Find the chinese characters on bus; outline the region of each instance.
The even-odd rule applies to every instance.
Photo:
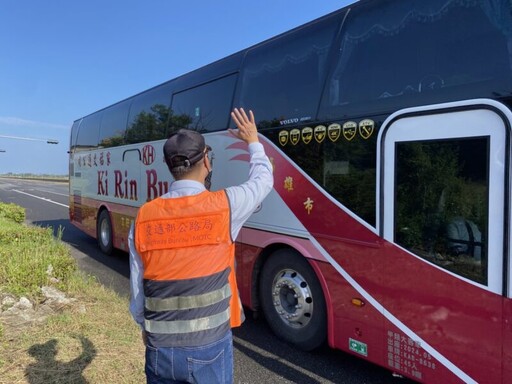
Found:
[[[421,380],[423,375],[422,369],[427,369],[436,370],[436,363],[430,354],[421,348],[420,343],[399,333],[388,330],[387,335],[387,346],[388,366],[395,370],[403,372],[416,378]]]

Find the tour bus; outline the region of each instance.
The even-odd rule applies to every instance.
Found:
[[[176,130],[183,127],[200,131],[214,151],[212,191],[241,183],[247,179],[249,155],[246,144],[229,134],[230,112],[235,106],[254,110],[262,142],[273,166],[275,185],[270,194],[256,210],[236,239],[237,274],[241,299],[248,310],[261,311],[277,336],[308,351],[324,343],[382,366],[402,376],[425,383],[509,383],[512,378],[511,147],[512,99],[512,8],[510,0],[363,0],[76,120],[72,126],[70,154],[70,222],[97,239],[103,253],[128,249],[127,233],[141,205],[167,192],[172,179],[163,160],[163,142]],[[200,223],[192,223],[182,230],[196,231]],[[173,228],[160,228],[171,236]]]

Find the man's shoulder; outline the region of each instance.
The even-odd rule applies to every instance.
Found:
[[[144,212],[152,208],[156,205],[158,205],[160,204],[160,200],[162,200],[162,197],[158,197],[154,199],[146,202],[139,207],[138,214],[139,215]]]
[[[162,197],[158,197],[156,198],[146,202],[140,207],[141,209],[147,207],[151,206],[152,205],[159,204],[159,200],[162,200]]]

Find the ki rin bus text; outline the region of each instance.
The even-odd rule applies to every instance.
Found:
[[[112,196],[116,198],[128,200],[138,201],[140,196],[139,185],[139,180],[128,177],[128,170],[112,169],[97,169],[97,196]],[[147,202],[166,193],[169,187],[169,181],[162,181],[158,179],[158,173],[156,169],[148,169],[145,171],[146,183],[146,190]],[[93,168],[106,166],[109,167],[111,163],[111,152],[90,154],[78,157],[78,163],[79,167],[88,167]],[[154,161],[154,148],[150,145],[146,145],[143,149],[142,162],[146,165],[151,165]],[[113,177],[114,185],[109,184],[109,176]]]

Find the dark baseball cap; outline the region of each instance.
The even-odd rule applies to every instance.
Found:
[[[167,140],[163,148],[165,160],[169,167],[171,169],[182,166],[187,167],[196,163],[204,157],[206,145],[203,137],[199,132],[187,129],[180,129]]]

